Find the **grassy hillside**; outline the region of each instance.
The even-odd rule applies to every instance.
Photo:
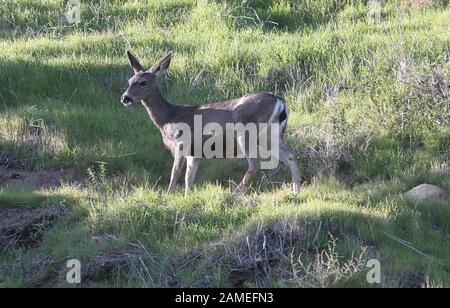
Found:
[[[76,258],[83,262],[83,286],[278,286],[450,287],[450,201],[416,202],[405,200],[402,193],[421,183],[432,183],[450,193],[450,107],[449,96],[450,70],[450,11],[447,1],[382,1],[381,21],[375,23],[368,15],[368,1],[207,0],[138,0],[82,1],[81,24],[69,25],[62,19],[66,4],[63,0],[0,0],[0,211],[12,208],[30,212],[56,207],[64,209],[53,224],[27,232],[33,241],[18,240],[16,245],[0,246],[0,286],[65,286],[65,261]],[[287,169],[261,173],[248,196],[233,198],[230,193],[245,171],[245,164],[236,160],[203,162],[195,190],[185,199],[180,192],[173,196],[165,195],[171,163],[170,154],[163,148],[162,139],[141,106],[126,109],[118,102],[131,72],[124,53],[129,48],[148,66],[171,49],[174,53],[171,69],[160,81],[165,96],[170,102],[190,104],[206,103],[240,96],[253,91],[270,91],[285,97],[290,113],[287,143],[296,150],[304,179],[301,195],[290,195]],[[366,261],[375,258],[382,262],[382,284],[368,285]]]

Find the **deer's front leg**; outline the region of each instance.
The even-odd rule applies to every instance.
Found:
[[[171,175],[170,183],[168,189],[168,193],[174,193],[176,189],[176,186],[181,174],[182,169],[186,160],[186,159],[178,154],[177,153],[174,157],[173,165]]]

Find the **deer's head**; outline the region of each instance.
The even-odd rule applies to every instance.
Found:
[[[134,76],[129,79],[128,84],[128,88],[122,96],[120,101],[126,106],[131,105],[136,102],[139,102],[146,99],[150,96],[152,91],[157,85],[157,76],[163,72],[167,70],[171,62],[172,52],[155,62],[153,66],[149,69],[145,70],[136,57],[128,50],[127,53],[130,65],[134,72]]]

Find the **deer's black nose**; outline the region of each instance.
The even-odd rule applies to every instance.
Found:
[[[133,103],[133,99],[129,96],[124,94],[121,98],[121,102],[125,105],[129,105]]]

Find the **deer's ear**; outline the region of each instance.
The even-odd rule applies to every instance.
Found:
[[[152,73],[156,73],[157,74],[161,73],[165,71],[169,68],[171,61],[173,52],[169,52],[166,56],[160,59],[154,63],[154,65],[148,70]]]
[[[133,72],[137,73],[143,71],[145,71],[144,70],[143,66],[140,63],[138,59],[129,51],[127,51],[127,54],[131,68],[135,71]]]

